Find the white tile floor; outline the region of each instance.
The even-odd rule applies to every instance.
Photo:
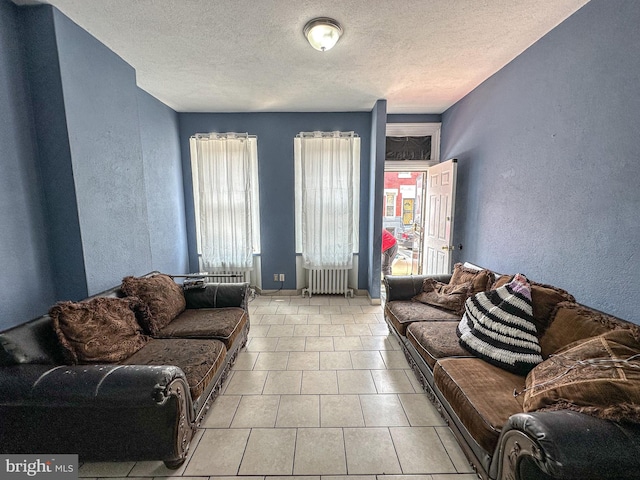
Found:
[[[380,306],[372,306],[366,298],[347,299],[337,296],[316,296],[309,298],[264,295],[250,302],[251,327],[248,344],[239,355],[230,375],[193,441],[189,458],[177,471],[169,470],[160,462],[86,463],[79,468],[81,478],[129,478],[156,479],[172,476],[187,480],[225,480],[242,477],[296,480],[298,476],[308,480],[346,480],[374,480],[383,475],[390,480],[477,480],[452,434],[422,390],[407,363],[396,339],[390,336]]]

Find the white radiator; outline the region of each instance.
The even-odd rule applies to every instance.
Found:
[[[206,279],[207,282],[228,283],[235,283],[250,282],[250,271],[222,271],[220,272],[202,272],[202,274]]]
[[[349,293],[353,298],[353,289],[348,287],[348,277],[350,269],[307,269],[308,279],[307,287],[302,290],[302,296],[308,293],[310,298],[314,294],[344,294],[345,298]]]

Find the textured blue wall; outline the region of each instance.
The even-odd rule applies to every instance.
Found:
[[[371,111],[371,144],[369,161],[370,165],[369,194],[370,201],[368,207],[369,216],[371,220],[368,233],[372,247],[372,251],[381,253],[370,255],[367,260],[369,274],[367,282],[370,298],[380,299],[381,281],[380,283],[381,267],[382,227],[384,188],[384,170],[386,138],[386,128],[387,116],[386,112],[387,104],[386,100],[378,100]]]
[[[504,272],[521,271],[534,280],[566,288],[580,302],[640,324],[640,298],[636,276],[640,268],[640,140],[640,96],[637,89],[640,81],[640,2],[628,0],[593,0],[443,114],[442,158],[458,157],[459,163],[455,244],[462,243],[464,249],[456,253],[456,260],[466,260]]]
[[[23,26],[24,56],[28,71],[29,87],[32,98],[33,112],[33,125],[38,147],[38,165],[42,182],[43,195],[45,199],[44,212],[48,236],[49,258],[52,267],[56,299],[83,299],[88,293],[71,157],[57,47],[53,9],[47,5],[21,9]]]
[[[247,132],[258,137],[259,176],[262,256],[262,287],[267,290],[280,288],[280,282],[273,282],[272,273],[286,273],[284,289],[296,289],[296,267],[294,216],[294,188],[293,139],[300,131],[354,131],[361,136],[361,189],[360,258],[368,258],[368,206],[371,115],[367,112],[350,113],[237,113],[215,114],[179,113],[180,141],[182,150],[187,228],[191,271],[198,271],[195,234],[189,144],[189,137],[196,133],[219,132]],[[367,279],[366,262],[360,262],[359,285],[366,285]]]
[[[0,278],[0,329],[23,322],[43,313],[57,300],[76,300],[118,284],[123,276],[142,274],[154,269],[179,273],[188,270],[181,155],[178,137],[178,118],[176,113],[137,87],[134,70],[115,54],[51,6],[17,7],[6,0],[0,0],[0,107],[3,114],[0,126],[0,205],[0,258],[3,268]]]
[[[5,0],[0,0],[0,113],[0,187],[0,263],[2,270],[0,277],[0,330],[23,322],[40,314],[47,309],[55,297],[47,248],[44,216],[42,212],[43,199],[38,188],[40,181],[37,169],[37,146],[32,121],[31,104],[20,34],[20,19],[17,7]]]
[[[188,273],[188,261],[181,156],[178,133],[178,117],[177,113],[141,89],[137,89],[138,102],[146,191],[147,211],[151,253],[151,261],[153,269],[168,273]]]
[[[142,274],[152,270],[149,221],[147,214],[146,191],[137,102],[137,90],[134,70],[113,52],[54,8],[54,19],[72,163],[87,281],[88,293],[96,293],[117,284],[123,276]]]
[[[388,114],[386,119],[387,123],[440,123],[442,120],[442,114]]]

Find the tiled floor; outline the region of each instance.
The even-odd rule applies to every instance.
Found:
[[[367,299],[319,296],[309,298],[278,296],[259,296],[250,303],[251,328],[248,345],[239,355],[231,373],[192,444],[192,450],[185,464],[175,471],[167,470],[161,462],[85,463],[78,472],[82,478],[141,478],[154,479],[171,476],[194,480],[228,480],[222,478],[243,476],[276,478],[303,476],[305,480],[335,480],[348,474],[343,480],[377,480],[376,476],[386,475],[389,480],[477,480],[450,431],[421,389],[406,361],[396,339],[389,335],[380,306],[372,306]]]

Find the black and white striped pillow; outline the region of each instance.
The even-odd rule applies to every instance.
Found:
[[[532,313],[531,289],[528,281],[524,275],[516,274],[511,282],[492,291],[478,293],[465,301],[465,313],[457,328],[457,332],[461,345],[470,352],[488,362],[516,374],[525,375],[535,366],[543,360]]]

